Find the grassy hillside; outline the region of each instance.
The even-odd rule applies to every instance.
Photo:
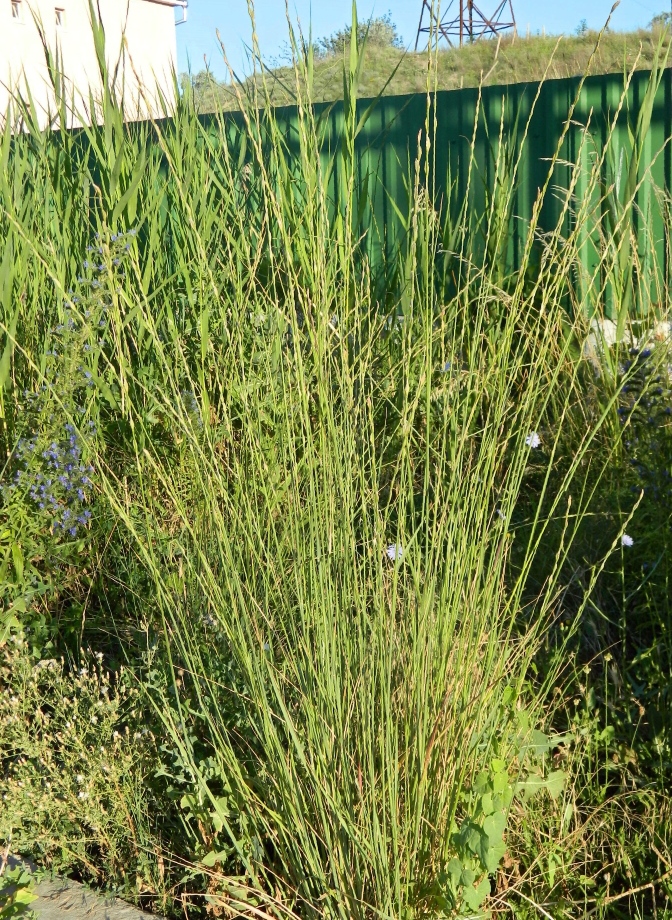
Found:
[[[485,84],[501,84],[541,80],[545,73],[549,79],[569,77],[585,72],[598,40],[598,34],[590,31],[578,36],[514,37],[503,39],[500,45],[495,41],[482,41],[460,48],[442,50],[435,56],[437,87],[441,90],[478,86],[481,81]],[[360,97],[371,97],[381,93],[399,95],[427,91],[429,57],[426,52],[408,52],[390,45],[370,44],[367,49],[360,87]],[[628,33],[612,32],[603,35],[591,66],[592,73],[620,72],[625,68],[649,69],[660,33],[654,29]],[[218,82],[204,72],[192,77],[196,105],[201,112],[239,107],[233,85]],[[342,53],[329,53],[316,60],[312,98],[317,102],[337,100],[342,94]],[[296,75],[292,66],[265,70],[265,80],[274,105],[292,104],[296,97]],[[254,78],[249,77],[236,88],[244,93],[252,92]]]

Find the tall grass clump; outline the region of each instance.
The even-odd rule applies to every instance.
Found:
[[[622,392],[640,368],[599,363],[608,345],[592,336],[594,367],[583,358],[588,321],[567,309],[589,292],[600,309],[602,277],[576,281],[602,173],[592,170],[584,203],[575,201],[576,167],[557,229],[543,235],[537,224],[546,188],[540,191],[520,271],[513,276],[502,261],[518,160],[502,139],[492,142],[498,184],[484,220],[435,204],[430,117],[418,144],[405,243],[382,268],[370,264],[361,237],[367,190],[358,171],[355,139],[367,114],[355,105],[363,52],[355,13],[344,79],[345,124],[339,148],[325,160],[309,94],[312,58],[295,53],[298,112],[297,147],[290,152],[261,78],[256,98],[241,101],[242,118],[200,122],[187,94],[172,120],[129,126],[109,93],[99,122],[75,132],[39,133],[26,110],[23,133],[4,132],[0,153],[0,223],[8,255],[0,262],[3,344],[0,372],[6,464],[2,540],[7,596],[2,633],[29,661],[18,670],[27,687],[41,659],[64,658],[39,716],[18,701],[0,721],[6,782],[0,833],[17,850],[126,888],[155,906],[238,915],[353,917],[480,916],[487,907],[544,899],[555,884],[511,874],[511,842],[538,811],[537,829],[563,815],[561,833],[580,832],[575,784],[566,762],[580,733],[547,699],[581,657],[575,649],[600,584],[614,571],[638,500],[598,505],[623,444]],[[13,798],[17,788],[44,786],[40,742],[50,750],[49,784],[72,804],[59,825],[27,821]],[[89,712],[88,648],[110,668],[101,713],[118,738],[97,738],[98,715]],[[63,719],[62,686],[70,668],[86,718],[67,722],[76,740],[63,746],[40,720]],[[133,781],[101,790],[101,773],[122,776],[133,737],[140,747]],[[76,469],[52,488],[50,466],[77,447]],[[602,256],[614,278],[631,237],[624,233]],[[82,780],[58,782],[54,761],[72,768],[78,756]],[[80,786],[115,820],[101,821]],[[563,898],[577,898],[568,867]],[[621,227],[634,203],[619,199]],[[133,833],[123,839],[124,807]],[[54,497],[41,508],[41,485]],[[9,694],[11,669],[0,676]]]

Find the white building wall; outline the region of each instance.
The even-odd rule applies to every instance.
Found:
[[[39,112],[42,125],[46,125],[55,112],[54,96],[49,78],[37,20],[41,23],[49,47],[60,52],[68,100],[72,105],[71,125],[90,120],[89,89],[100,99],[101,84],[90,21],[89,0],[0,0],[0,120],[10,111],[12,95],[19,92],[25,97],[30,94]],[[170,0],[94,0],[94,7],[104,26],[107,65],[111,73],[118,67],[117,90],[123,91],[126,116],[131,119],[163,115],[165,106],[159,99],[162,93],[170,108],[174,102],[173,74],[176,67],[175,3]]]

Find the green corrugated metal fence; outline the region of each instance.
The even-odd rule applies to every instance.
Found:
[[[493,147],[503,127],[503,135],[520,155],[514,193],[508,258],[511,269],[518,266],[538,190],[543,187],[580,83],[579,77],[538,83],[486,87],[480,93],[474,89],[440,92],[433,97],[428,124],[437,126],[433,142],[435,205],[446,209],[449,198],[456,205],[469,193],[469,206],[476,215],[486,208],[486,189],[493,183]],[[359,180],[368,184],[368,204],[364,220],[368,248],[374,262],[392,253],[406,233],[402,216],[408,212],[409,196],[420,137],[427,122],[428,102],[424,94],[402,97],[383,97],[377,102],[356,140]],[[591,151],[602,150],[624,89],[624,75],[605,75],[585,79],[541,212],[540,231],[552,231],[562,218],[563,202],[559,189],[567,188],[572,166],[580,155],[585,162],[574,196],[581,200],[590,166]],[[637,211],[651,221],[659,261],[667,278],[663,208],[654,189],[669,190],[672,186],[672,162],[667,141],[672,135],[672,71],[667,69],[658,92],[646,145],[644,169],[650,167],[653,184],[646,180],[637,194]],[[613,162],[618,162],[621,148],[628,150],[628,128],[633,126],[651,74],[644,70],[633,77],[612,138]],[[316,106],[316,114],[327,121],[324,144],[324,157],[340,143],[344,116],[342,103]],[[275,110],[275,118],[290,148],[298,148],[297,110],[289,107]],[[595,241],[587,240],[582,252],[586,270],[594,268],[599,254]],[[370,104],[365,100],[359,102],[360,113]],[[587,124],[591,142],[583,143]],[[471,181],[468,189],[469,164],[472,156]],[[337,160],[334,181],[339,181]]]

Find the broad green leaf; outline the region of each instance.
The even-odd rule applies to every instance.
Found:
[[[478,793],[483,793],[490,788],[490,777],[488,771],[483,771],[479,773],[474,781],[474,791]]]
[[[448,864],[447,869],[448,874],[452,883],[453,888],[457,888],[461,881],[463,868],[460,860],[455,857],[453,857]]]
[[[27,887],[20,887],[14,894],[13,898],[16,903],[27,905],[36,900],[38,896]]]
[[[229,851],[220,851],[218,852],[212,851],[205,855],[201,860],[201,864],[212,869],[217,863],[224,863],[229,855]]]
[[[545,784],[542,776],[538,774],[530,774],[526,779],[517,783],[515,788],[517,793],[522,793],[524,801],[527,801],[538,792],[543,789]]]
[[[493,788],[493,792],[500,795],[504,793],[509,786],[509,779],[507,773],[497,773],[493,778],[492,786]]]
[[[483,823],[483,829],[492,843],[499,841],[502,837],[505,831],[506,825],[506,817],[504,813],[500,811],[492,814],[486,817]]]
[[[540,757],[544,755],[548,752],[550,744],[548,736],[535,728],[525,740],[521,748],[521,755],[530,755],[536,757]]]
[[[486,875],[475,888],[471,886],[466,886],[463,893],[464,901],[471,910],[477,910],[490,893],[491,887],[489,878]]]
[[[488,850],[483,864],[487,872],[492,875],[495,874],[500,864],[506,853],[506,844],[502,841],[495,844],[491,844]]]
[[[468,868],[462,868],[461,874],[460,881],[462,885],[467,886],[472,886],[475,881],[476,876],[472,869]]]
[[[553,799],[557,799],[564,789],[566,778],[566,774],[561,770],[550,772],[546,780],[546,786]]]

